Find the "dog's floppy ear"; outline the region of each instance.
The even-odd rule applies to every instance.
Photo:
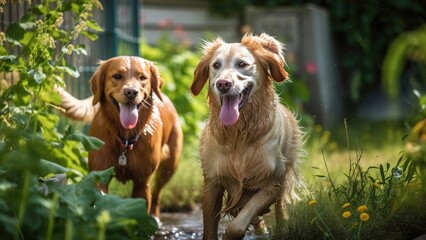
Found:
[[[163,100],[162,98],[161,89],[164,84],[164,82],[163,78],[162,78],[158,68],[157,67],[154,63],[147,61],[148,64],[151,72],[151,85],[155,94],[156,94],[161,101]]]
[[[104,88],[106,73],[109,63],[108,61],[99,61],[99,66],[98,68],[90,80],[90,85],[91,91],[93,95],[93,100],[92,104],[95,105],[102,100],[103,96]]]
[[[204,47],[203,48],[203,56],[196,68],[194,72],[194,80],[191,86],[191,90],[192,94],[196,96],[200,93],[207,81],[209,77],[209,66],[214,53],[224,42],[220,37],[213,42],[212,43],[206,42]]]
[[[191,91],[193,95],[197,96],[201,91],[208,79],[209,73],[209,68],[210,58],[212,57],[207,56],[203,56],[203,57],[197,66],[194,72],[194,80],[191,86]]]
[[[272,78],[277,82],[281,82],[288,79],[288,74],[284,67],[285,62],[283,54],[283,44],[274,38],[263,32],[260,36],[253,36],[249,34],[244,36],[241,42],[249,48],[256,55],[257,55],[262,64],[262,65],[266,65]]]

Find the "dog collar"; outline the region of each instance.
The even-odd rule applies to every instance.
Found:
[[[119,142],[120,146],[126,150],[132,150],[134,145],[137,141],[140,136],[140,134],[138,134],[132,138],[130,139],[126,139],[122,137],[121,137],[116,134],[115,137],[118,142]]]
[[[138,139],[140,135],[141,134],[137,134],[134,138],[130,139],[125,139],[121,137],[116,134],[115,137],[116,139],[119,143],[122,148],[124,148],[124,150],[120,155],[118,159],[118,164],[121,166],[126,166],[127,164],[127,158],[125,155],[128,150],[132,150],[134,145]]]

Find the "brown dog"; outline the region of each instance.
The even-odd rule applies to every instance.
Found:
[[[157,68],[153,63],[138,57],[121,56],[100,62],[100,66],[90,80],[90,85],[93,96],[84,100],[78,100],[65,91],[59,91],[63,99],[62,107],[66,109],[66,114],[71,118],[83,121],[92,121],[88,134],[102,140],[106,143],[101,149],[89,152],[89,171],[103,170],[115,166],[116,176],[122,183],[132,179],[134,185],[132,197],[141,197],[147,200],[147,210],[158,218],[160,211],[160,192],[162,188],[169,180],[177,168],[182,149],[183,137],[178,115],[170,99],[161,93],[160,89],[164,83]],[[151,195],[150,178],[157,169],[154,187]],[[107,186],[100,186],[103,192],[107,192]]]
[[[205,45],[204,54],[194,73],[194,81],[190,89],[194,95],[198,95],[208,80],[208,102],[211,113],[201,136],[200,155],[204,178],[203,202],[204,239],[217,239],[218,224],[221,212],[229,214],[235,218],[226,228],[224,239],[242,239],[250,223],[254,225],[257,232],[265,233],[267,229],[261,215],[269,211],[270,206],[275,203],[277,224],[283,220],[285,204],[298,197],[292,188],[298,179],[296,167],[301,150],[302,133],[293,114],[279,102],[273,86],[273,81],[281,82],[287,79],[287,72],[283,69],[284,59],[282,52],[282,44],[266,33],[259,36],[245,35],[239,43],[225,43],[221,38]],[[222,199],[226,191],[226,203],[222,208]]]

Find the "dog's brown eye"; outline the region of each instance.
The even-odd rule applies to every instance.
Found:
[[[138,78],[141,80],[146,80],[148,78],[146,76],[142,75]]]
[[[216,69],[220,68],[221,64],[219,62],[215,62],[214,64],[213,62],[213,68]]]
[[[117,80],[121,80],[122,79],[122,75],[120,74],[114,74],[112,77]]]

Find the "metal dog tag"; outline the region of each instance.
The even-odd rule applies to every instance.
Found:
[[[118,162],[120,166],[125,166],[127,163],[127,159],[125,155],[125,152],[123,152],[119,157]]]

